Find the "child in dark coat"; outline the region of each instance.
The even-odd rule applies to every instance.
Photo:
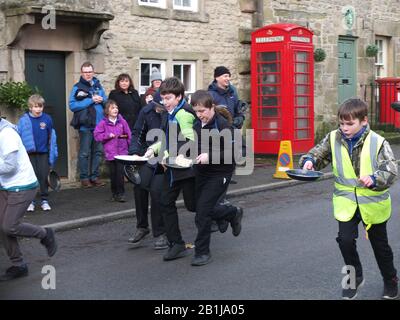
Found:
[[[195,167],[196,189],[196,216],[195,220],[198,231],[195,243],[195,254],[191,263],[194,266],[200,266],[211,262],[210,245],[212,220],[217,221],[220,232],[224,233],[227,229],[230,223],[233,235],[236,237],[241,233],[241,222],[243,214],[242,208],[234,206],[229,203],[221,203],[221,199],[225,194],[233,173],[235,167],[233,159],[233,143],[232,118],[229,112],[224,108],[218,108],[213,105],[212,95],[204,90],[198,90],[191,96],[191,103],[198,118],[195,122],[193,127],[197,135],[199,149]],[[215,143],[218,139],[220,143]]]

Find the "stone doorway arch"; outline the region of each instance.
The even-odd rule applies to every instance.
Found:
[[[68,181],[76,181],[76,174],[78,139],[78,134],[69,124],[72,114],[68,108],[68,95],[73,85],[79,77],[81,62],[89,60],[93,63],[98,73],[103,73],[104,65],[104,53],[91,51],[98,46],[102,33],[109,29],[109,21],[115,18],[112,14],[85,9],[72,11],[62,8],[54,8],[55,28],[43,28],[42,21],[52,11],[42,11],[43,6],[27,6],[16,7],[3,9],[5,20],[5,27],[4,31],[5,47],[0,46],[0,57],[6,57],[8,62],[6,65],[7,79],[17,81],[25,81],[26,70],[25,58],[27,52],[57,52],[65,54],[65,106],[66,134],[58,139],[67,139],[67,154],[68,172],[67,177]]]

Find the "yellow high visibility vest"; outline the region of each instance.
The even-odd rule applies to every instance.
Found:
[[[335,178],[335,190],[333,196],[333,201],[334,217],[338,220],[344,222],[351,220],[355,213],[358,205],[362,219],[367,226],[367,230],[374,224],[382,223],[389,219],[391,214],[391,199],[388,189],[381,191],[374,191],[368,188],[361,186],[356,175],[348,152],[341,142],[336,139],[336,134],[337,130],[330,132],[330,140],[332,152],[332,165]],[[360,168],[360,176],[372,175],[378,169],[377,160],[377,155],[385,139],[371,130],[365,140],[361,151]]]

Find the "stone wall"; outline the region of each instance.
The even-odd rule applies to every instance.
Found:
[[[250,45],[239,44],[238,31],[240,27],[251,28],[252,24],[252,14],[241,12],[237,0],[213,1],[205,1],[203,17],[198,20],[190,21],[185,21],[168,18],[159,18],[139,15],[134,9],[133,1],[123,1],[113,0],[111,4],[111,12],[116,18],[110,22],[110,29],[104,33],[99,47],[93,51],[105,53],[105,72],[101,77],[108,91],[112,88],[116,76],[123,71],[129,72],[133,76],[136,86],[138,85],[139,63],[140,58],[152,57],[171,61],[179,57],[183,60],[199,60],[198,66],[199,77],[196,85],[197,89],[206,88],[213,79],[213,69],[218,65],[225,65],[231,70],[233,77],[232,81],[240,89],[245,88],[249,89],[249,75],[240,76],[238,71],[237,64],[240,59],[250,59]],[[171,75],[172,71],[167,62],[167,75]]]
[[[375,35],[390,37],[390,50],[393,54],[389,62],[389,76],[398,76],[400,72],[400,10],[397,0],[254,0],[199,0],[200,10],[197,14],[168,9],[164,10],[137,6],[137,0],[120,1],[116,0],[66,0],[62,1],[54,0],[24,1],[18,0],[0,0],[0,81],[11,79],[24,80],[24,60],[23,49],[8,48],[4,10],[27,4],[35,6],[52,5],[59,9],[81,12],[107,12],[115,17],[109,23],[109,29],[103,33],[98,46],[89,50],[73,51],[66,56],[67,86],[71,86],[79,78],[79,67],[83,60],[92,60],[107,93],[113,88],[115,77],[122,72],[129,72],[138,88],[139,59],[162,59],[166,61],[167,76],[172,75],[172,61],[176,59],[197,61],[196,89],[206,88],[213,79],[213,69],[218,65],[225,65],[231,70],[233,77],[232,81],[237,88],[242,99],[250,101],[250,76],[249,71],[250,49],[250,32],[264,25],[280,22],[294,23],[308,27],[314,32],[314,45],[324,49],[327,54],[326,61],[315,64],[315,116],[316,140],[336,124],[338,69],[338,37],[350,33],[343,26],[341,10],[346,4],[355,7],[356,19],[351,35],[357,39],[357,81],[358,95],[363,95],[360,85],[372,82],[374,75],[374,58],[365,57],[365,49],[368,44],[374,43]],[[172,8],[172,0],[167,0],[168,8]],[[74,133],[70,131],[70,137],[75,138]]]
[[[94,64],[95,70],[107,93],[112,90],[117,75],[123,72],[131,73],[136,88],[139,84],[139,59],[158,59],[166,61],[166,76],[172,76],[172,60],[185,60],[196,61],[196,89],[206,88],[213,79],[213,69],[219,65],[225,65],[230,69],[233,76],[232,82],[237,88],[242,98],[249,99],[250,85],[249,69],[246,65],[250,58],[250,44],[239,42],[239,30],[253,28],[253,8],[241,10],[242,3],[255,1],[253,0],[227,0],[223,1],[205,0],[198,0],[200,9],[198,13],[172,10],[173,0],[167,0],[168,10],[138,6],[137,0],[80,0],[40,0],[36,1],[12,0],[0,0],[0,81],[10,80],[23,81],[25,65],[24,55],[25,50],[66,51],[66,87],[67,99],[72,86],[79,78],[80,64],[88,59]],[[77,153],[79,145],[77,132],[67,125],[69,180],[76,180]],[[45,5],[52,5],[57,11],[57,30],[50,34],[41,29],[41,8]],[[98,46],[95,40],[96,33],[85,39],[88,23],[99,22],[99,31],[109,30],[101,34]],[[1,111],[12,121],[17,121],[18,115],[7,110],[4,106],[0,106]],[[67,107],[67,124],[73,115]],[[87,40],[94,45],[85,47]],[[109,21],[110,14],[114,16],[114,20]],[[7,45],[13,40],[11,47]]]
[[[400,40],[400,7],[398,1],[390,0],[345,0],[264,0],[264,24],[283,22],[295,23],[310,28],[315,35],[313,40],[315,48],[322,48],[326,51],[327,57],[324,62],[315,64],[315,117],[316,141],[332,128],[336,126],[336,115],[338,104],[338,94],[337,90],[338,76],[338,37],[350,34],[343,25],[342,19],[343,15],[341,11],[344,6],[350,5],[354,7],[356,15],[356,20],[353,28],[350,33],[352,37],[356,37],[357,51],[357,95],[363,97],[364,93],[360,85],[370,83],[374,78],[374,58],[366,57],[365,50],[368,44],[374,44],[375,35],[391,37],[390,50],[393,55],[389,61],[389,76],[399,76],[400,70]]]
[[[0,83],[5,81],[7,79],[8,63],[8,58],[7,51],[5,45],[5,17],[4,13],[1,9],[0,12]]]

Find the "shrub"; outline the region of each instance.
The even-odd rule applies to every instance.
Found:
[[[0,84],[0,103],[1,103],[10,108],[22,110],[27,109],[27,100],[32,94],[39,93],[38,87],[33,88],[25,82],[19,82],[9,81],[4,83]]]
[[[368,45],[366,49],[366,53],[367,57],[375,57],[377,55],[378,51],[378,47],[375,45]]]
[[[317,62],[321,62],[325,60],[326,56],[326,52],[321,48],[317,48],[316,50],[315,48],[314,55],[314,61]]]

